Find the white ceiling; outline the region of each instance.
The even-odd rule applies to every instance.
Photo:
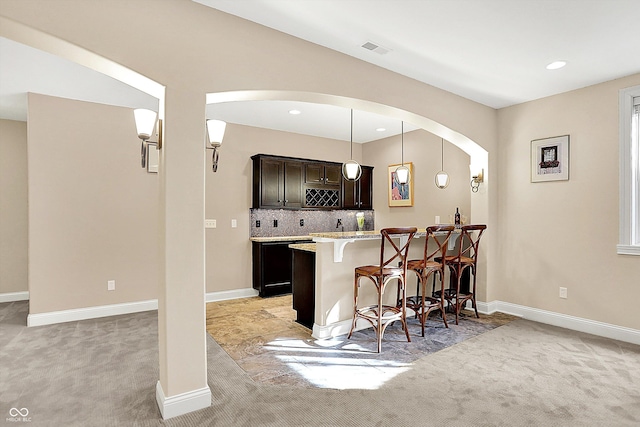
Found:
[[[269,0],[193,0],[200,3],[349,55],[495,108],[500,108],[583,87],[640,72],[640,0]],[[382,55],[361,47],[365,42],[372,42],[390,51]],[[548,71],[546,65],[557,60],[567,61],[568,65],[560,70]]]
[[[639,32],[640,0],[285,0],[193,0],[199,3],[224,11],[363,60],[495,108],[500,108],[640,72],[640,37]],[[120,82],[71,62],[0,37],[0,118],[26,121],[26,92],[32,92],[121,106],[157,109],[157,100]],[[350,140],[349,109],[307,103],[261,101],[213,104],[207,106],[207,117],[223,119],[229,122],[337,139]],[[400,123],[377,115],[354,111],[353,142],[365,142],[400,133]],[[362,48],[364,42],[372,42],[389,50],[384,55]],[[566,60],[568,66],[551,72],[544,67],[554,60]],[[287,113],[296,108],[303,113],[295,116]],[[416,128],[410,124],[405,124],[405,133]],[[375,132],[378,127],[386,128],[386,132]]]

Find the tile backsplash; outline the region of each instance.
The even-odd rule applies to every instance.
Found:
[[[356,213],[363,212],[365,220],[364,230],[374,230],[375,215],[373,210],[358,211],[354,210],[306,210],[250,209],[250,237],[265,237],[298,236],[319,232],[352,231],[357,230]],[[256,226],[259,221],[260,227]]]

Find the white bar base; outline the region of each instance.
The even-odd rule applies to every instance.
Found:
[[[160,381],[158,381],[156,388],[156,400],[163,419],[167,419],[209,407],[212,401],[211,391],[208,386],[200,389],[187,392],[172,396],[165,397]]]

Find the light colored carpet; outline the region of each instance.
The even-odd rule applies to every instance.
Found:
[[[11,407],[29,408],[32,426],[377,426],[404,425],[427,426],[640,426],[640,346],[615,341],[522,320],[517,320],[422,358],[376,390],[338,390],[289,387],[256,383],[208,336],[208,376],[214,402],[211,407],[165,421],[161,420],[155,401],[158,362],[156,312],[151,312],[49,326],[25,328],[27,303],[8,303],[0,305],[0,422],[4,422]]]

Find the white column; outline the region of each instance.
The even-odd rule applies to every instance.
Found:
[[[206,407],[211,404],[211,393],[207,383],[205,294],[204,178],[204,127],[205,95],[190,93],[182,88],[178,90],[168,87],[166,91],[163,146],[160,154],[159,177],[161,181],[160,196],[160,231],[161,268],[158,302],[158,318],[160,377],[156,389],[156,397],[163,418],[169,418]]]

